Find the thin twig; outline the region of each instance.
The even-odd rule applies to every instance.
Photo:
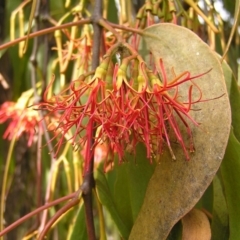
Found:
[[[93,21],[89,18],[85,19],[84,19],[74,22],[72,22],[64,24],[57,26],[51,27],[41,30],[37,32],[32,33],[27,36],[22,37],[6,43],[1,45],[0,46],[0,50],[2,50],[9,47],[13,46],[20,42],[24,41],[28,38],[30,39],[35,37],[40,36],[53,32],[57,30],[60,30],[69,27],[81,25],[85,24],[89,24]]]
[[[46,204],[41,207],[38,208],[26,215],[16,221],[12,224],[7,227],[2,231],[0,233],[0,237],[5,235],[6,234],[11,231],[19,225],[31,217],[43,211],[44,210],[49,208],[62,202],[70,199],[75,198],[79,195],[79,191],[72,193],[68,195],[53,201]]]
[[[54,223],[59,219],[59,217],[69,210],[74,206],[78,204],[80,200],[80,198],[74,198],[63,207],[58,210],[57,212],[46,225],[44,229],[39,236],[38,240],[43,240],[46,234]]]
[[[38,137],[37,148],[37,164],[36,162],[37,168],[37,175],[36,184],[37,198],[36,196],[37,201],[37,205],[39,208],[42,204],[42,160],[41,162],[42,156],[41,152],[42,140],[42,131],[43,130],[39,129]],[[38,215],[37,218],[37,227],[40,221],[40,215]]]
[[[126,26],[113,23],[109,22],[110,21],[105,21],[106,23],[114,28],[123,30],[136,33],[140,35],[144,35],[142,34],[146,35],[146,33],[144,33],[142,29],[139,29],[131,27]]]
[[[34,93],[35,103],[37,103],[38,102],[40,98],[37,92],[36,86],[37,78],[37,68],[38,70],[37,54],[39,47],[40,43],[39,40],[39,36],[36,36],[33,41],[33,46],[32,53],[30,58],[31,64],[32,62],[31,74],[31,78],[32,88],[34,89]],[[49,202],[51,193],[51,187],[52,174],[54,167],[54,154],[53,149],[47,129],[45,121],[41,121],[42,125],[44,134],[47,144],[51,157],[51,169],[47,188],[45,196],[45,204]],[[40,9],[48,9],[46,7],[42,8],[42,5],[45,4],[42,0],[37,0],[36,9],[35,13],[34,14],[35,21],[34,32],[39,32],[41,27],[40,25],[41,23],[40,21],[42,13],[41,14]],[[43,229],[47,220],[47,216],[48,210],[44,210],[42,215],[39,230]],[[42,118],[43,114],[41,111],[39,112],[40,118]],[[48,47],[48,42],[45,41],[45,43]],[[46,51],[43,53],[48,54]]]
[[[39,37],[38,36],[34,38],[33,43],[32,53],[31,54],[30,61],[32,65],[31,68],[31,83],[32,87],[34,90],[34,101],[36,104],[39,100],[39,98],[36,86],[37,78],[37,67],[38,69],[37,55],[40,43],[39,41]],[[39,149],[39,144],[38,142],[38,146],[37,171],[37,178],[38,176],[37,183],[37,194],[38,204],[41,204],[41,150],[40,152],[41,146]],[[40,13],[39,11],[41,2],[40,0],[36,0],[35,7],[34,17],[35,23],[33,31],[37,33],[40,29]],[[42,142],[41,136],[39,133],[39,142]],[[37,221],[37,225],[40,219],[40,216],[38,216]],[[44,131],[44,133],[48,131],[43,127]],[[40,112],[38,116],[41,116]]]

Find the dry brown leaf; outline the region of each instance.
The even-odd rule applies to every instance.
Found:
[[[210,240],[211,238],[211,232],[210,223],[205,213],[197,209],[193,209],[183,217],[181,221],[182,221],[182,228],[183,226],[182,233],[182,240]]]
[[[191,111],[191,115],[197,122],[201,123],[200,127],[191,126],[193,134],[196,152],[191,155],[191,161],[186,161],[181,147],[177,144],[173,145],[173,150],[177,160],[173,162],[167,148],[164,152],[159,165],[157,166],[148,186],[144,203],[130,234],[130,240],[149,240],[161,240],[166,239],[174,224],[193,208],[211,182],[222,161],[227,143],[230,130],[231,120],[230,106],[222,70],[220,63],[208,45],[203,42],[192,32],[185,28],[171,24],[166,23],[152,26],[147,29],[145,39],[157,62],[162,58],[167,72],[168,79],[173,79],[172,66],[177,75],[188,69],[192,76],[205,72],[211,68],[213,70],[195,81],[202,91],[203,95],[203,99],[211,99],[226,94],[219,98],[214,100],[194,104],[194,108],[201,110],[197,111]],[[183,84],[179,90],[181,95],[186,97],[188,90],[189,84]]]

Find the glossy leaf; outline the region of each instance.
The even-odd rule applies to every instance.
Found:
[[[176,223],[170,233],[167,238],[167,240],[182,240],[182,225],[181,221],[180,221]]]
[[[131,225],[128,225],[131,227],[135,220],[141,207],[145,194],[146,189],[148,184],[148,182],[153,173],[155,167],[155,163],[150,163],[148,159],[146,159],[146,155],[145,148],[141,145],[137,146],[136,161],[133,156],[129,154],[127,156],[128,162],[118,166],[116,169],[117,174],[116,175],[116,181],[115,185],[114,194],[115,201],[118,207],[120,212],[124,211],[122,204],[122,202],[126,195],[128,196],[125,201],[127,206],[128,204],[130,211],[124,220],[125,222],[129,217],[129,213],[131,213],[131,217],[132,221]],[[120,187],[122,189],[120,192]]]
[[[108,10],[107,14],[108,13],[107,17],[108,21],[110,21],[114,23],[117,23],[118,22],[118,18],[117,16],[118,14],[116,4],[114,1],[109,1],[108,4]]]
[[[96,180],[96,187],[100,202],[106,207],[110,214],[120,233],[124,238],[127,238],[129,231],[126,226],[124,222],[122,220],[118,212],[113,199],[112,194],[110,191],[108,184],[107,179],[103,170],[100,166],[98,170],[97,169]]]
[[[196,208],[201,209],[203,209],[209,212],[212,212],[213,206],[213,197],[214,199],[213,190],[213,184],[211,183],[208,187],[199,201],[196,206]]]
[[[229,214],[230,237],[229,239],[232,240],[238,239],[240,235],[240,220],[239,222],[240,210],[239,206],[240,198],[240,183],[239,179],[240,173],[240,143],[234,135],[233,131],[231,131],[228,144],[226,150],[225,156],[220,169],[221,169],[222,178],[227,206]]]
[[[115,165],[109,173],[104,173],[99,167],[96,178],[96,183],[99,196],[101,202],[109,211],[122,236],[125,239],[127,239],[131,230],[133,224],[142,205],[149,179],[150,179],[153,173],[155,166],[154,162],[151,164],[146,158],[146,153],[144,148],[142,145],[138,145],[135,160],[132,155],[128,154],[126,157],[127,161],[119,165],[117,157],[115,160]]]
[[[240,124],[239,126],[240,120],[240,113],[239,109],[240,103],[240,93],[238,85],[236,80],[231,69],[228,64],[224,61],[222,64],[222,66],[226,83],[230,101],[232,116],[232,125],[234,134],[238,140],[239,142],[240,140]]]
[[[87,232],[85,218],[84,206],[82,205],[79,209],[77,216],[76,221],[74,225],[73,230],[71,235],[70,240],[77,240],[75,239],[82,240],[86,240],[87,238]]]
[[[213,216],[211,224],[212,234],[212,240],[222,240],[229,239],[228,217],[228,210],[226,205],[226,201],[223,192],[223,190],[219,177],[216,175],[213,180],[214,199],[213,204]]]

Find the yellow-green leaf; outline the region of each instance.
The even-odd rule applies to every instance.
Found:
[[[239,206],[240,198],[240,183],[239,179],[240,173],[240,143],[234,135],[232,130],[231,132],[226,150],[225,156],[220,169],[221,169],[222,178],[227,206],[229,214],[230,237],[229,240],[239,239],[240,233],[240,210]]]

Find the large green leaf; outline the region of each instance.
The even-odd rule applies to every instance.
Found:
[[[220,183],[227,181],[227,179],[222,179],[221,172],[219,172],[220,179],[216,175],[213,181],[214,195],[213,209],[212,230],[212,240],[222,240],[229,239],[229,217],[228,210],[226,204],[226,200],[223,191],[222,184]],[[238,86],[235,78],[231,69],[227,63],[224,60],[222,63],[222,67],[224,74],[225,79],[228,93],[230,100],[232,116],[232,133],[239,141],[240,137],[240,129],[239,125],[240,119],[239,109],[240,99],[240,94]],[[225,159],[229,156],[225,155],[224,161],[229,161]]]
[[[182,240],[182,224],[180,220],[178,223],[176,223],[168,236],[167,240]]]
[[[125,217],[123,217],[124,221],[128,221],[129,217],[131,218],[131,222],[129,224],[130,230],[137,216],[142,204],[145,194],[146,189],[148,184],[148,182],[153,173],[155,167],[155,163],[150,163],[148,159],[146,159],[146,152],[144,146],[140,145],[137,148],[136,160],[134,160],[134,157],[127,153],[127,159],[131,159],[128,162],[120,165],[116,169],[116,179],[114,193],[115,202],[118,207],[120,213],[125,211],[126,213]],[[131,211],[127,212],[125,208],[124,210],[123,202],[125,202],[125,206]]]
[[[85,217],[84,205],[82,204],[77,214],[76,222],[75,222],[73,230],[71,235],[70,240],[86,240],[87,238],[87,233]]]
[[[129,230],[121,218],[114,202],[114,200],[111,192],[109,188],[108,182],[106,176],[106,172],[105,174],[103,170],[101,165],[97,171],[96,176],[96,180],[95,178],[96,183],[96,187],[99,199],[102,204],[106,207],[110,214],[120,233],[122,237],[127,238],[128,234],[129,234]]]
[[[229,66],[225,61],[223,61],[222,66],[226,83],[229,96],[230,100],[232,116],[232,122],[233,130],[234,134],[239,141],[240,141],[240,97],[240,92],[238,87],[237,82],[230,67]]]
[[[155,167],[155,163],[149,163],[145,156],[146,156],[145,148],[140,143],[137,147],[135,159],[132,155],[128,154],[126,156],[127,162],[121,163],[123,164],[118,164],[117,156],[115,160],[115,165],[112,170],[108,173],[104,173],[101,166],[98,170],[96,178],[96,185],[101,203],[108,209],[123,238],[127,240],[134,222],[142,205],[145,196],[145,192],[149,181],[153,173]]]
[[[202,123],[199,128],[195,127],[190,124],[192,128],[196,151],[191,157],[191,161],[186,161],[184,155],[180,146],[176,144],[173,150],[177,159],[176,162],[172,160],[170,155],[167,151],[163,153],[160,163],[156,168],[148,186],[145,199],[140,212],[131,232],[130,239],[166,239],[167,236],[174,224],[193,208],[211,182],[222,161],[227,143],[230,129],[231,119],[230,107],[223,75],[222,69],[219,61],[208,45],[202,42],[200,38],[188,29],[171,24],[159,24],[146,29],[144,33],[144,37],[149,47],[155,58],[157,64],[161,57],[165,65],[167,77],[170,80],[174,78],[173,67],[176,76],[185,71],[189,71],[193,77],[194,76],[212,69],[209,73],[194,81],[202,91],[203,99],[211,99],[220,97],[216,99],[202,102],[194,105],[200,111],[192,111],[191,115],[196,121]],[[182,84],[179,88],[179,92],[184,99],[188,95],[189,84]]]
[[[117,10],[116,3],[115,1],[108,1],[108,9],[107,14],[108,12],[107,19],[107,20],[111,22],[116,23],[118,22],[118,14]]]
[[[226,205],[226,201],[224,196],[222,187],[218,176],[216,175],[213,180],[214,202],[213,200],[213,216],[211,225],[212,235],[212,240],[222,240],[229,239],[228,217],[228,210]]]
[[[229,240],[234,240],[239,239],[240,235],[240,210],[239,206],[240,198],[240,183],[239,179],[240,173],[240,144],[235,136],[234,137],[233,131],[231,131],[228,144],[226,150],[225,156],[222,163],[220,170],[221,170],[223,184],[224,186],[224,191],[228,210],[229,214],[230,236]]]
[[[212,212],[213,206],[213,184],[211,183],[208,187],[199,201],[196,205],[195,207],[199,209],[204,209],[209,212]]]

